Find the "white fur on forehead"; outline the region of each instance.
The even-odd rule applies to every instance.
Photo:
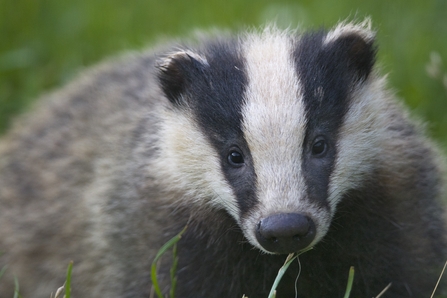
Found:
[[[363,22],[359,23],[348,22],[342,22],[338,24],[332,29],[328,33],[325,38],[324,44],[330,43],[339,38],[347,35],[354,34],[358,35],[368,42],[374,40],[376,33],[372,29],[372,24],[371,19],[367,18]]]
[[[313,218],[317,227],[316,243],[325,234],[329,220],[329,213],[321,211],[315,203],[310,201],[306,195],[306,184],[302,174],[301,163],[302,148],[305,134],[306,120],[302,89],[293,58],[293,52],[297,41],[289,31],[282,31],[273,26],[268,26],[259,34],[248,34],[243,44],[243,50],[248,81],[244,95],[245,103],[242,110],[243,120],[243,132],[251,153],[256,174],[258,205],[243,218],[242,227],[247,238],[252,244],[263,251],[256,239],[254,230],[260,219],[275,213],[288,212],[294,212],[307,214]]]
[[[267,196],[281,196],[273,193],[280,189],[285,190],[278,184],[285,183],[298,171],[297,167],[300,163],[300,147],[304,137],[305,117],[299,82],[292,59],[293,41],[286,32],[279,30],[272,26],[268,26],[262,33],[248,35],[243,45],[248,82],[244,96],[245,104],[242,110],[244,135],[246,139],[252,155],[258,182],[258,190],[261,196],[260,201],[264,195],[264,205],[285,203]],[[284,194],[280,195],[286,197],[290,196],[296,198],[298,194]]]

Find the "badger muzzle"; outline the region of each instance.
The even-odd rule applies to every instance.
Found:
[[[315,225],[312,219],[305,215],[297,213],[279,213],[261,219],[258,223],[256,229],[256,238],[260,245],[266,250],[272,253],[282,254],[286,254],[302,250],[308,247],[315,238],[316,230]]]

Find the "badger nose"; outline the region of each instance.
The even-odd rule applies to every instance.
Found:
[[[256,235],[258,241],[263,248],[272,253],[285,254],[299,251],[307,247],[311,243],[315,236],[315,224],[310,218],[304,215],[295,213],[280,213],[261,219],[257,226]]]

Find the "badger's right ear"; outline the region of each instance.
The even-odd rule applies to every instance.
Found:
[[[367,19],[362,23],[358,24],[350,23],[342,23],[328,33],[324,42],[325,44],[325,50],[330,58],[329,62],[336,63],[337,67],[334,68],[335,71],[331,73],[335,76],[341,76],[341,73],[336,74],[337,71],[341,71],[347,73],[352,73],[354,81],[363,81],[368,77],[372,70],[375,62],[376,53],[377,49],[374,43],[375,36],[375,32],[371,30],[371,23],[369,19]]]
[[[158,60],[156,65],[159,71],[158,77],[162,90],[166,96],[176,106],[187,104],[184,101],[182,96],[188,89],[193,82],[203,75],[204,69],[209,66],[206,58],[194,52],[181,50],[170,54],[167,56]]]

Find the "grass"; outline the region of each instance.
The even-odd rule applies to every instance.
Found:
[[[116,0],[87,0],[69,1],[47,0],[0,0],[0,84],[0,134],[10,126],[11,119],[24,110],[41,94],[64,84],[78,74],[80,70],[108,56],[130,49],[141,49],[167,36],[186,36],[194,29],[215,27],[235,29],[248,26],[258,26],[274,19],[282,27],[300,25],[304,27],[332,26],[338,21],[348,18],[361,20],[366,16],[371,16],[374,25],[378,30],[378,43],[380,47],[378,62],[384,73],[389,73],[390,86],[396,89],[397,95],[405,100],[414,112],[430,123],[428,132],[447,148],[447,91],[440,79],[429,76],[425,70],[432,52],[438,53],[441,72],[446,73],[447,50],[447,1],[437,0],[396,0],[391,2],[387,0],[367,1],[343,0],[338,1],[318,0],[284,0],[280,1],[258,0],[233,0],[223,1],[211,0],[173,1],[143,0],[120,1]]]
[[[283,266],[280,268],[276,277],[269,293],[268,298],[276,298],[276,290],[279,283],[285,273],[290,265],[296,258],[299,263],[299,256],[304,253],[312,249],[312,247],[310,247],[298,253],[292,253],[288,255]],[[300,273],[299,271],[297,278],[297,280],[298,280]],[[301,270],[301,266],[300,264],[300,268]]]
[[[447,265],[447,261],[446,261],[439,277],[436,284],[432,294],[430,298],[433,298],[435,294],[441,280],[443,276]]]
[[[151,269],[151,276],[153,289],[158,298],[165,298],[161,292],[157,276],[157,267],[162,256],[172,248],[173,262],[170,271],[171,284],[169,298],[175,298],[175,289],[177,282],[176,273],[178,261],[177,248],[177,244],[188,227],[185,227],[181,232],[172,238],[161,247],[153,261]],[[284,264],[279,270],[268,295],[268,298],[276,298],[276,289],[283,276],[293,261],[298,259],[300,255],[312,249],[312,246],[298,253],[292,253],[287,256]],[[349,298],[353,285],[355,270],[353,266],[351,266],[349,272],[345,293],[343,298]],[[446,261],[430,298],[433,298],[447,266],[447,261]],[[375,298],[379,298],[383,296],[392,285],[390,282]],[[301,269],[299,271],[296,281],[297,283],[298,281]],[[244,295],[243,294],[243,298],[250,298]],[[149,296],[152,298],[153,295]],[[67,280],[69,279],[67,275]],[[69,298],[69,296],[65,297]]]
[[[54,296],[50,293],[50,298],[71,298],[71,278],[73,265],[73,261],[72,260],[69,264],[67,269],[66,280],[65,284],[57,290]],[[14,294],[13,298],[23,298],[20,294],[20,290],[18,278],[14,277]],[[4,266],[0,271],[0,280],[7,268],[7,266]]]
[[[14,294],[13,298],[21,298],[21,295],[19,294],[20,290],[19,283],[18,279],[15,276],[14,281],[15,286],[14,290]]]
[[[186,231],[186,226],[182,231],[167,242],[157,253],[152,264],[151,273],[153,288],[158,298],[164,298],[158,285],[157,270],[157,265],[163,255],[172,249],[173,263],[170,269],[171,285],[169,296],[169,298],[175,298],[175,289],[177,281],[176,274],[178,260],[177,251],[177,244],[181,239],[182,234]],[[291,263],[302,254],[312,249],[312,248],[303,251],[298,254],[293,253],[288,255],[283,266],[279,270],[274,282],[269,293],[268,298],[276,298],[276,289],[285,272],[286,272]],[[71,298],[71,278],[73,266],[73,260],[68,265],[65,284],[57,290],[54,296],[50,293],[50,298]],[[354,267],[350,267],[346,290],[343,298],[349,298],[352,289],[355,271]],[[447,265],[446,261],[432,294],[430,298],[434,297],[436,291],[440,281],[442,278]],[[15,278],[15,289],[14,298],[20,298],[18,280]],[[380,298],[392,285],[391,283],[381,291],[375,298]],[[4,266],[0,271],[0,279],[8,267]],[[245,294],[242,298],[248,298]],[[299,275],[298,273],[297,280],[298,282]]]
[[[345,293],[344,298],[349,298],[350,296],[351,290],[353,285],[354,277],[355,270],[353,266],[351,266],[349,272],[347,285]]]
[[[69,264],[67,269],[66,280],[63,286],[57,289],[55,294],[54,297],[51,293],[50,298],[72,298],[71,297],[71,279],[73,266],[73,262],[72,260]]]
[[[183,230],[176,235],[163,245],[157,253],[152,263],[151,270],[151,278],[153,286],[153,289],[158,298],[164,298],[161,292],[158,281],[157,274],[157,267],[160,260],[163,255],[171,249],[172,249],[173,263],[170,269],[171,286],[170,291],[170,298],[175,298],[175,290],[177,281],[176,274],[177,266],[178,262],[177,249],[177,243],[181,238],[184,232],[185,232],[187,228],[186,226]]]
[[[170,271],[171,286],[170,289],[169,298],[175,298],[175,290],[177,282],[176,273],[178,261],[177,248],[177,244],[188,227],[185,227],[184,229],[164,244],[157,253],[152,263],[151,270],[151,275],[153,291],[157,296],[159,298],[165,298],[162,293],[159,284],[157,276],[157,268],[162,256],[172,249],[173,262]],[[288,255],[283,265],[279,270],[267,298],[276,298],[276,290],[279,283],[290,265],[295,259],[299,261],[299,256],[304,253],[312,249],[312,246],[298,253],[292,253]],[[352,266],[349,271],[346,289],[343,298],[349,298],[353,285],[355,270],[353,266]],[[432,294],[429,298],[433,298],[447,266],[447,260],[441,272]],[[392,285],[390,282],[375,298],[381,298]],[[296,282],[298,282],[301,269],[299,271]],[[71,275],[71,269],[69,265],[69,271]],[[248,298],[244,294],[242,298]],[[69,280],[69,276],[67,273],[67,280]],[[150,297],[153,298],[153,292]],[[58,298],[58,296],[54,297]],[[65,297],[69,298],[69,296]]]
[[[162,257],[172,249],[172,255],[173,261],[170,270],[170,285],[169,298],[175,298],[175,291],[177,283],[177,279],[176,275],[178,262],[177,248],[177,244],[181,239],[187,228],[186,226],[184,229],[164,244],[157,253],[152,263],[151,270],[152,289],[150,298],[154,297],[154,293],[159,298],[165,298],[160,290],[157,274],[157,268]],[[280,268],[269,293],[268,298],[276,298],[276,290],[279,283],[290,265],[295,259],[299,261],[299,256],[304,253],[312,249],[311,247],[298,253],[293,253],[288,255],[283,266]],[[56,290],[54,297],[51,293],[50,298],[71,298],[71,281],[73,265],[73,261],[71,261],[68,266],[66,276],[66,281],[63,286]],[[353,266],[349,271],[348,279],[346,289],[343,298],[349,298],[353,285],[355,271]],[[433,298],[447,266],[447,261],[446,261],[430,298]],[[16,277],[14,279],[15,285],[14,298],[21,298],[19,291],[19,283]],[[380,298],[392,285],[390,282],[375,298]],[[4,266],[0,271],[0,280],[6,270],[7,266]],[[296,281],[297,284],[301,270],[300,269]],[[248,298],[244,294],[242,298]],[[440,296],[437,298],[444,298]]]
[[[3,266],[1,270],[0,271],[0,280],[1,278],[5,272],[7,268],[7,266]]]
[[[176,273],[178,261],[177,248],[177,243],[180,241],[183,234],[187,228],[186,226],[183,230],[168,241],[160,248],[155,257],[152,263],[151,270],[152,288],[158,298],[164,298],[159,285],[157,274],[157,268],[161,257],[171,249],[172,249],[172,253],[173,259],[172,265],[170,269],[170,277],[171,281],[169,298],[175,298],[175,290],[177,282]],[[278,285],[284,274],[287,270],[291,263],[296,259],[302,254],[312,249],[312,247],[311,247],[296,254],[294,253],[288,255],[283,266],[279,270],[269,293],[268,298],[276,298],[276,290]],[[351,289],[352,285],[354,272],[353,268],[351,268],[349,276],[347,288],[345,298],[349,298],[349,293]],[[247,298],[244,294],[243,298]],[[299,273],[297,278],[298,280]]]

